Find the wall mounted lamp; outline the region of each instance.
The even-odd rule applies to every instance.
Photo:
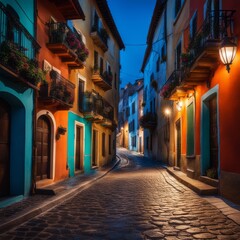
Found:
[[[65,134],[67,130],[67,128],[63,127],[60,125],[57,130],[56,137],[57,140],[59,140],[61,135],[65,135]]]
[[[165,116],[169,117],[167,116],[169,116],[171,112],[169,108],[166,108],[164,112]]]
[[[183,102],[179,100],[179,101],[176,102],[176,107],[179,112],[181,111],[183,106]]]
[[[237,47],[238,46],[227,37],[226,36],[223,40],[221,45],[219,51],[220,58],[224,65],[226,65],[226,69],[228,72],[229,74],[230,70],[230,66],[232,63],[236,55]]]

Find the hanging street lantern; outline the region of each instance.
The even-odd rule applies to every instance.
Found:
[[[220,58],[224,65],[226,65],[226,68],[229,74],[230,71],[230,66],[232,63],[236,55],[237,47],[237,45],[231,41],[230,40],[227,36],[223,41],[220,47],[219,52]]]

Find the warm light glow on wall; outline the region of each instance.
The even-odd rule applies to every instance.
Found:
[[[181,111],[183,106],[183,102],[181,101],[177,101],[176,103],[176,107],[178,111]]]
[[[230,41],[229,38],[225,38],[222,43],[220,48],[219,51],[220,58],[224,65],[226,65],[226,68],[229,73],[230,70],[230,66],[232,63],[236,55],[237,48],[236,44]]]
[[[166,108],[164,112],[166,116],[169,116],[171,112],[169,108]]]

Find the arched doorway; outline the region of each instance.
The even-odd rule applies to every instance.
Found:
[[[51,157],[50,155],[51,151],[51,125],[49,120],[47,116],[43,115],[38,118],[37,123],[37,127],[36,140],[37,148],[36,169],[36,181],[37,181],[50,178]]]
[[[10,113],[9,109],[10,109],[9,105],[3,100],[0,97],[0,197],[2,197],[6,196],[10,194],[10,153],[9,155],[10,149]]]

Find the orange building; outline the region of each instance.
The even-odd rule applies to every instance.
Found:
[[[175,102],[170,119],[171,135],[171,153],[175,167],[186,173],[188,177],[195,178],[218,187],[219,194],[233,201],[240,203],[240,191],[239,187],[240,181],[239,145],[240,133],[238,125],[240,121],[240,115],[237,110],[240,108],[239,91],[240,86],[238,66],[240,58],[239,42],[236,37],[240,32],[238,24],[240,16],[240,5],[234,1],[219,1],[204,0],[200,1],[185,1],[179,5],[174,24],[175,27],[179,21],[182,23],[178,29],[181,34],[173,34],[174,42],[179,43],[174,47],[175,55],[175,67],[174,72],[178,74],[171,75],[161,89],[161,97]],[[236,56],[231,65],[226,67],[220,60],[219,49],[229,41],[238,48]],[[188,13],[189,19],[186,25],[183,20]]]
[[[78,68],[83,68],[85,59],[81,59],[76,53],[72,47],[71,42],[75,34],[66,24],[68,20],[77,19],[85,19],[85,16],[78,1],[62,1],[60,5],[57,1],[38,0],[37,3],[37,40],[41,47],[39,58],[40,64],[45,72],[46,76],[47,82],[41,85],[39,93],[37,97],[36,104],[35,144],[34,165],[34,175],[37,187],[39,187],[50,184],[52,182],[68,177],[69,173],[67,162],[67,134],[66,134],[68,123],[68,111],[73,105],[75,97],[75,83],[70,81],[70,75],[72,70]]]

